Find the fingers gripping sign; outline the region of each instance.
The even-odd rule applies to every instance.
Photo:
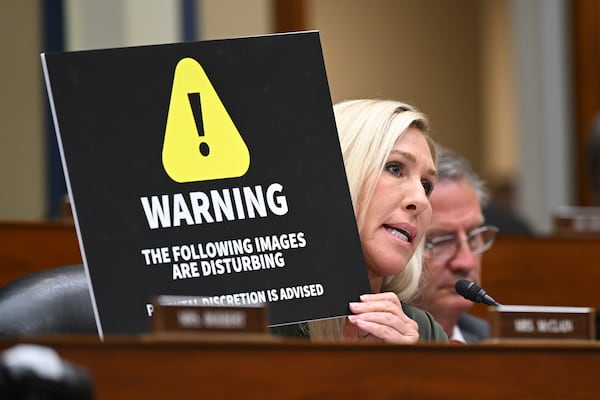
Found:
[[[400,302],[397,296],[393,293],[389,292],[383,293],[361,295],[361,302],[356,302],[350,303],[350,309],[353,314],[348,317],[344,329],[344,337],[346,340],[375,341],[382,341],[390,343],[407,344],[412,344],[417,343],[419,339],[418,324],[404,313]]]

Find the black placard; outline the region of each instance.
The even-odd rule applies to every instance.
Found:
[[[86,51],[42,54],[42,62],[84,263],[89,276],[100,333],[142,333],[150,330],[151,299],[158,295],[210,296],[215,302],[268,301],[272,325],[345,315],[349,303],[370,290],[343,166],[318,32],[302,32],[221,40]]]

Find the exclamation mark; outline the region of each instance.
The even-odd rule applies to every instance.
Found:
[[[199,136],[202,137],[204,136],[203,122],[201,105],[200,94],[198,91],[193,93],[188,93],[188,98],[196,124],[197,131]],[[210,151],[209,145],[205,142],[201,142],[199,146],[200,153],[204,156],[208,156]]]

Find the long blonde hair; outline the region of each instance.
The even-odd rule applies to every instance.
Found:
[[[399,101],[374,99],[357,99],[344,101],[334,105],[334,110],[340,144],[345,166],[348,183],[359,232],[365,222],[365,215],[371,201],[376,185],[383,170],[387,159],[398,139],[403,136],[407,129],[413,125],[424,133],[435,163],[435,146],[429,135],[429,123],[427,117],[413,106]],[[401,301],[408,301],[416,294],[421,278],[424,240],[422,240],[402,273],[384,278],[381,291],[390,291],[396,293]],[[310,335],[312,339],[339,339],[345,318],[338,318],[309,322]]]

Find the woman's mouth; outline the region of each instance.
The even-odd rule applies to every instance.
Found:
[[[394,236],[402,240],[406,241],[410,243],[412,240],[411,233],[406,230],[400,228],[396,228],[389,226],[386,225],[385,227],[388,232]]]

